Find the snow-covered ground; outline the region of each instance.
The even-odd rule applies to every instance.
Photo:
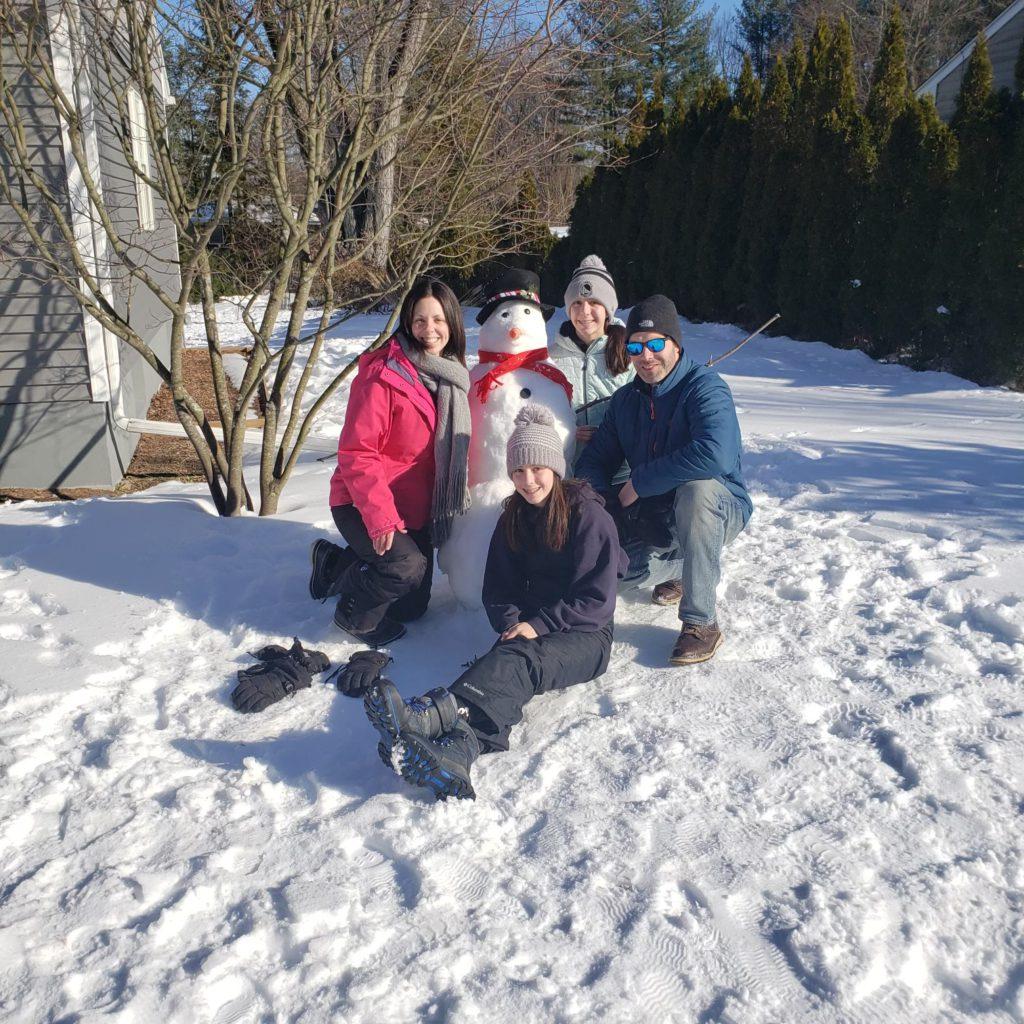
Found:
[[[600,681],[533,701],[508,753],[478,762],[476,803],[433,804],[384,769],[360,705],[319,684],[257,717],[236,715],[227,698],[248,650],[296,635],[340,662],[354,651],[306,593],[309,541],[334,534],[326,502],[331,463],[305,457],[274,519],[218,520],[201,486],[168,485],[122,499],[0,508],[0,1020],[23,1022],[534,1022],[827,1022],[1024,1021],[1024,396],[872,362],[859,353],[761,338],[722,365],[739,405],[756,516],[729,553],[720,601],[727,642],[713,663],[685,670],[665,667],[677,626],[673,612],[638,601],[620,603],[612,667]],[[430,611],[395,649],[394,678],[407,695],[447,682],[491,640],[483,615],[460,612],[440,579]],[[329,378],[380,326],[363,317],[339,329],[318,379]],[[685,342],[699,358],[724,351],[741,336],[735,327],[705,325],[689,328]],[[342,394],[321,429],[333,438],[344,411]]]

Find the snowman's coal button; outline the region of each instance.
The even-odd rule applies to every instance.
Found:
[[[523,387],[520,392],[520,397],[524,399],[530,398],[532,393],[529,388]]]

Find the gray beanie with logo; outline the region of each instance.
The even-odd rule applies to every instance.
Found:
[[[607,310],[609,319],[613,316],[619,306],[613,280],[600,257],[591,254],[583,259],[580,265],[575,269],[565,292],[564,303],[567,315],[573,302],[582,299],[599,303]]]
[[[550,410],[543,406],[532,403],[521,408],[515,419],[515,427],[507,443],[507,471],[510,477],[516,469],[526,466],[538,466],[549,467],[560,477],[564,479],[566,474],[566,463],[562,441],[555,428],[555,419]]]

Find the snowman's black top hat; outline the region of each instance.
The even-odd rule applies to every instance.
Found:
[[[540,302],[540,281],[538,275],[528,270],[512,268],[502,273],[489,284],[486,291],[488,297],[476,317],[477,323],[482,325],[503,301],[520,301],[533,305],[540,310],[545,321],[555,313],[555,307]]]

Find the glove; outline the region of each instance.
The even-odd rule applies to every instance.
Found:
[[[291,658],[280,658],[268,663],[263,663],[238,672],[238,684],[231,694],[232,705],[241,713],[258,713],[299,689],[310,687],[312,679],[310,672]]]
[[[339,691],[350,697],[359,698],[375,685],[384,669],[393,659],[386,653],[370,650],[356,652],[345,666],[339,668],[328,678],[334,680]]]
[[[287,649],[277,645],[269,645],[252,654],[261,664],[238,672],[238,684],[231,694],[231,700],[236,709],[242,713],[258,713],[285,697],[293,695],[296,690],[311,687],[312,676],[329,668],[329,660],[323,653],[316,651],[306,651],[296,637],[291,648]]]
[[[326,670],[330,664],[329,660],[322,652],[304,649],[298,638],[294,638],[292,648],[287,648],[274,644],[268,645],[250,654],[260,662],[270,663],[286,659],[292,660],[314,675]]]

